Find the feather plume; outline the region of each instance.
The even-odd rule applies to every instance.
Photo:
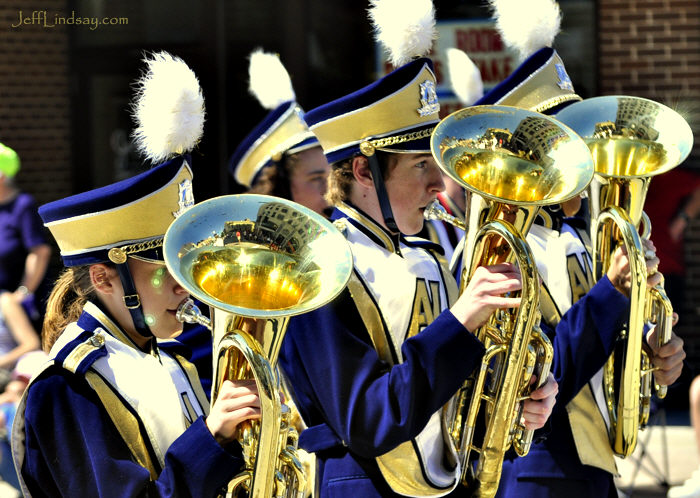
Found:
[[[138,150],[154,163],[160,163],[175,155],[191,151],[202,137],[205,116],[204,99],[198,80],[194,73],[183,60],[164,51],[147,55],[144,59],[148,70],[135,82],[136,98],[131,110],[137,126],[133,134]]]
[[[249,90],[257,99],[265,109],[272,110],[276,108],[282,103],[297,100],[294,92],[290,77],[277,54],[263,52],[260,48],[250,54],[249,73]]]
[[[369,18],[372,23],[376,40],[382,44],[394,67],[399,67],[409,62],[414,58],[423,56],[429,53],[437,36],[435,25],[435,12],[432,0],[370,0]]]
[[[483,83],[479,69],[464,51],[454,48],[448,48],[446,51],[449,80],[453,90],[462,104],[466,106],[471,105],[483,96]]]
[[[496,27],[505,43],[518,51],[522,61],[541,48],[552,46],[554,39],[559,32],[561,21],[561,11],[555,0],[488,0],[493,11],[493,16],[496,20]]]

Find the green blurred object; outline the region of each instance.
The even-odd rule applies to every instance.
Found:
[[[20,162],[19,157],[15,151],[1,143],[0,144],[0,173],[7,177],[12,178],[16,175],[20,168]]]

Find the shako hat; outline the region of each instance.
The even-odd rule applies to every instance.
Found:
[[[560,30],[561,14],[558,4],[553,0],[535,0],[524,2],[517,0],[489,0],[496,20],[496,26],[505,44],[518,50],[522,61],[511,75],[492,89],[473,105],[495,104],[512,106],[527,109],[546,114],[553,114],[570,103],[582,100],[575,92],[572,82],[567,73],[562,59],[552,47],[554,39]]]
[[[72,266],[108,262],[115,263],[124,291],[124,302],[132,317],[136,330],[145,337],[151,337],[126,259],[132,257],[150,261],[162,261],[161,249],[165,232],[174,219],[194,204],[192,189],[192,172],[189,153],[201,139],[205,115],[203,95],[195,74],[181,59],[160,51],[145,58],[148,69],[136,83],[137,94],[132,110],[137,126],[133,133],[137,147],[156,166],[134,177],[46,204],[39,208],[40,216],[56,240],[65,266]]]
[[[294,154],[320,145],[318,140],[309,129],[303,118],[303,110],[297,103],[290,76],[276,54],[266,53],[257,48],[250,56],[249,71],[249,89],[263,107],[271,111],[267,115],[244,139],[238,146],[229,160],[229,171],[237,182],[247,187],[251,187],[262,168],[280,160],[284,154]]]
[[[204,118],[204,100],[196,76],[182,60],[165,52],[161,52],[145,58],[149,70],[136,82],[137,94],[133,109],[134,118],[137,123],[134,135],[138,149],[157,166],[128,179],[46,204],[38,208],[41,218],[56,240],[65,266],[71,266],[111,261],[119,264],[128,255],[140,256],[147,259],[162,260],[153,250],[161,246],[163,235],[174,218],[194,203],[191,184],[192,176],[189,153],[202,137]]]
[[[390,61],[396,69],[376,82],[345,96],[307,112],[305,119],[311,130],[318,137],[329,163],[342,161],[360,153],[370,157],[376,150],[413,153],[430,152],[429,138],[432,130],[439,120],[439,105],[436,92],[436,80],[431,59],[423,57],[431,50],[436,35],[434,6],[430,0],[372,0],[369,12],[376,38],[388,52]]]

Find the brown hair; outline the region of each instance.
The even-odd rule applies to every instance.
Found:
[[[328,181],[328,189],[325,195],[326,201],[331,205],[337,205],[347,200],[350,196],[354,179],[353,169],[352,165],[354,157],[339,162],[333,163],[331,172]],[[377,158],[379,162],[380,168],[384,181],[388,179],[395,163],[394,153],[382,151],[376,151]]]
[[[251,186],[248,192],[252,193],[270,195],[286,199],[292,200],[290,182],[293,170],[299,162],[299,153],[293,154],[284,154],[280,160],[272,163],[262,168],[255,177]]]
[[[48,299],[46,312],[42,330],[42,347],[47,353],[67,326],[78,319],[82,313],[84,306],[89,299],[95,297],[95,292],[89,272],[90,265],[66,268],[58,278]]]

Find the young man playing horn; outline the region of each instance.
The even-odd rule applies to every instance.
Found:
[[[279,359],[291,385],[297,406],[308,428],[300,435],[299,447],[317,453],[319,496],[442,496],[466,492],[458,487],[459,474],[449,436],[442,431],[441,410],[480,362],[485,348],[472,333],[497,309],[518,306],[519,299],[503,296],[521,287],[519,271],[507,264],[479,268],[459,299],[454,279],[439,262],[438,245],[409,237],[423,228],[423,211],[444,188],[441,172],[430,154],[429,138],[439,113],[431,60],[407,58],[395,64],[399,68],[370,86],[306,113],[305,119],[320,142],[332,167],[328,198],[335,207],[332,217],[353,248],[354,272],[346,290],[333,302],[315,311],[291,319]],[[530,430],[543,426],[551,410],[557,384],[550,381],[525,402],[523,421]]]
[[[577,196],[559,205],[542,208],[538,219],[528,233],[527,240],[533,252],[542,281],[540,296],[542,328],[552,341],[555,353],[552,370],[560,388],[545,438],[536,438],[528,454],[521,458],[507,453],[497,497],[586,498],[614,497],[618,495],[613,478],[617,471],[608,437],[608,415],[603,399],[602,368],[614,348],[621,330],[629,315],[630,268],[626,254],[618,248],[606,274],[596,283],[593,274],[586,216],[581,213],[581,197]],[[517,4],[508,1],[489,0],[496,12],[497,28],[506,44],[518,49],[524,60],[507,79],[488,92],[477,104],[497,104],[515,106],[554,115],[564,107],[582,99],[575,92],[561,59],[551,45],[558,31],[561,17],[555,1],[538,3],[536,12],[530,3]],[[658,348],[653,331],[646,338],[655,370],[655,380],[661,384],[671,384],[680,376],[684,354],[682,340],[674,334],[669,344]],[[658,264],[653,245],[649,243],[646,248],[649,253],[646,263],[649,274],[647,285],[655,286],[662,276],[653,271]],[[521,23],[527,16],[542,20],[536,24]],[[550,30],[548,41],[542,30],[543,26]]]

